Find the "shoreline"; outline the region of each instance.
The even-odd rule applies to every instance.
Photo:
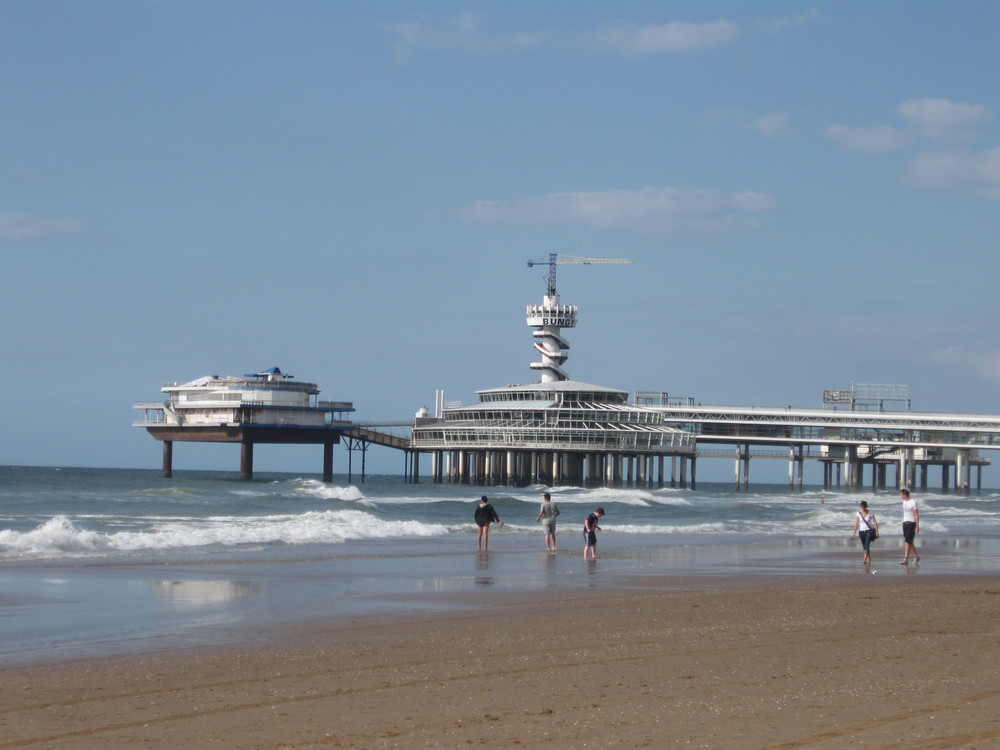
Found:
[[[356,617],[463,611],[496,596],[562,596],[585,590],[641,589],[672,581],[690,581],[692,586],[714,586],[728,578],[767,586],[770,579],[809,579],[818,585],[871,578],[990,575],[1000,571],[1000,540],[992,538],[937,540],[919,546],[925,558],[920,565],[898,566],[901,542],[890,540],[873,549],[874,565],[862,567],[860,547],[844,538],[773,538],[725,544],[689,544],[618,547],[612,537],[600,546],[597,564],[584,562],[576,548],[550,555],[538,549],[539,538],[516,537],[500,540],[488,554],[468,550],[472,536],[453,539],[443,547],[435,541],[347,546],[337,551],[318,546],[312,554],[297,550],[290,556],[247,552],[202,558],[26,561],[0,568],[0,614],[5,622],[5,640],[0,646],[0,666],[56,663],[72,659],[239,643],[258,633],[292,629],[313,618],[329,623]]]
[[[994,624],[1000,612],[1000,575],[801,578],[737,576],[645,576],[622,579],[617,586],[534,592],[483,591],[453,595],[474,606],[434,613],[384,614],[305,621],[288,628],[261,628],[252,641],[1,669],[5,685],[0,701],[5,730],[0,748],[166,745],[197,748],[216,742],[231,748],[358,748],[487,746],[837,748],[861,742],[869,746],[986,747],[1000,739],[1000,691],[994,679],[1000,652]]]

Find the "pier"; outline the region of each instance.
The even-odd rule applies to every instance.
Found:
[[[241,446],[240,479],[252,480],[255,445],[260,444],[314,444],[322,446],[323,461],[322,476],[324,482],[333,482],[333,448],[353,424],[342,416],[355,410],[350,402],[318,400],[319,389],[314,383],[294,381],[292,376],[273,368],[242,376],[205,376],[186,383],[167,383],[160,390],[169,396],[162,402],[138,402],[133,407],[144,412],[144,418],[134,423],[162,443],[162,473],[165,478],[173,475],[173,442],[193,442],[236,443]]]
[[[411,449],[431,454],[433,480],[485,485],[579,485],[605,483],[664,481],[666,458],[670,458],[673,473],[679,460],[684,482],[689,464],[694,481],[696,445],[692,433],[669,423],[664,413],[630,403],[627,391],[572,380],[564,368],[570,345],[562,330],[576,327],[578,306],[563,304],[556,288],[556,269],[561,263],[578,264],[629,263],[622,259],[563,258],[551,253],[547,262],[529,262],[529,266],[549,265],[546,290],[541,303],[526,306],[526,319],[539,360],[529,364],[531,370],[540,372],[540,382],[478,391],[478,404],[445,406],[440,390],[433,414],[418,413],[411,432]]]
[[[340,442],[342,431],[322,428],[316,429],[292,429],[285,427],[260,427],[249,425],[220,426],[216,428],[175,428],[146,424],[142,424],[155,439],[162,441],[162,475],[168,478],[172,476],[173,466],[173,445],[175,441],[194,442],[236,443],[241,446],[239,475],[241,479],[249,480],[253,479],[255,446],[259,444],[312,444],[322,446],[322,477],[324,482],[332,482],[334,473],[333,446]]]
[[[789,464],[789,485],[802,485],[803,461],[816,460],[823,465],[823,486],[886,488],[890,472],[894,477],[893,486],[929,487],[929,468],[940,468],[942,489],[967,490],[974,486],[982,488],[982,468],[991,464],[982,452],[1000,449],[1000,415],[977,415],[899,411],[867,411],[858,402],[846,408],[806,409],[787,407],[744,407],[710,406],[672,401],[666,394],[636,393],[636,402],[664,414],[667,422],[694,434],[700,455],[733,456],[735,485],[748,486],[751,458],[775,458],[782,454]],[[729,444],[730,451],[719,450]]]
[[[822,464],[824,487],[870,488],[939,486],[944,490],[982,489],[982,469],[992,463],[983,453],[1000,450],[1000,415],[903,412],[874,412],[784,407],[738,407],[672,403],[667,395],[636,392],[632,404],[663,415],[665,423],[693,436],[693,451],[670,457],[670,474],[665,473],[664,457],[620,452],[606,455],[575,451],[538,453],[511,464],[511,452],[498,445],[488,449],[461,448],[449,451],[432,451],[432,481],[448,481],[486,485],[497,484],[571,483],[581,485],[685,486],[697,484],[697,462],[707,459],[732,460],[734,486],[746,488],[750,484],[752,460],[787,461],[789,487],[802,487],[806,460]],[[570,473],[545,469],[550,461],[576,468]],[[506,468],[512,466],[542,466],[536,473],[519,473]],[[932,482],[931,469],[940,471],[940,483]]]
[[[911,412],[910,386],[853,384],[850,390],[823,390],[824,408],[713,406],[663,392],[625,391],[571,380],[564,367],[570,345],[562,330],[577,326],[578,307],[563,304],[555,288],[557,264],[618,263],[622,260],[562,259],[553,253],[549,258],[548,286],[541,303],[526,306],[535,351],[541,356],[529,368],[540,373],[539,382],[480,390],[476,404],[445,403],[443,391],[437,391],[434,412],[422,408],[411,421],[352,423],[343,416],[355,410],[350,402],[316,400],[319,390],[314,383],[292,382],[292,377],[275,368],[242,377],[207,376],[188,383],[163,385],[167,401],[136,403],[146,416],[135,424],[163,443],[163,476],[172,476],[175,441],[233,443],[241,445],[240,477],[251,480],[256,444],[314,444],[322,446],[322,478],[327,483],[333,479],[333,446],[343,442],[348,450],[348,482],[354,478],[354,454],[360,452],[360,478],[365,481],[367,449],[376,444],[403,452],[405,481],[421,481],[421,455],[429,455],[429,480],[486,486],[567,485],[696,486],[698,461],[709,457],[733,460],[733,485],[748,488],[753,459],[786,460],[789,487],[803,486],[806,460],[822,464],[824,487],[929,487],[931,468],[939,469],[942,490],[982,489],[982,469],[991,464],[986,452],[1000,450],[1000,415]]]
[[[822,486],[882,489],[891,486],[930,487],[933,483],[945,490],[982,489],[982,468],[992,465],[987,452],[1000,450],[1000,415],[857,410],[858,404],[826,408],[712,406],[658,392],[635,392],[626,405],[659,417],[658,423],[675,429],[670,435],[681,442],[672,450],[598,449],[581,445],[587,431],[573,435],[572,428],[557,445],[554,432],[547,443],[530,448],[511,447],[516,426],[488,425],[471,446],[469,430],[454,433],[464,443],[430,445],[426,433],[418,445],[412,440],[412,429],[433,426],[437,420],[422,415],[411,421],[341,423],[313,430],[236,424],[179,428],[165,424],[162,401],[136,404],[154,415],[135,423],[163,442],[163,475],[172,475],[173,441],[240,443],[240,477],[252,479],[255,444],[316,444],[322,446],[323,481],[333,479],[333,446],[342,443],[348,451],[347,481],[353,481],[353,454],[360,452],[360,478],[365,481],[367,450],[372,444],[403,452],[403,474],[409,482],[431,481],[482,485],[575,484],[579,486],[614,485],[656,487],[697,485],[697,463],[708,459],[733,461],[733,485],[745,488],[750,485],[752,461],[787,461],[789,487],[802,486],[805,461],[816,461],[823,466]],[[566,409],[561,424],[586,423],[581,413]],[[428,476],[421,476],[421,454],[427,454]],[[554,427],[561,423],[557,415],[548,422]],[[930,470],[939,471],[939,482],[934,482]],[[338,409],[351,408],[347,403],[333,403]]]

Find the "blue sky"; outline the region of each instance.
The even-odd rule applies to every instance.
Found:
[[[1000,235],[999,4],[994,2],[185,2],[5,2],[0,5],[0,219],[0,347],[9,377],[0,404],[0,464],[158,467],[159,445],[132,424],[132,402],[158,398],[161,383],[276,366],[321,386],[324,398],[355,401],[358,420],[408,419],[441,388],[449,400],[472,402],[478,389],[536,380],[524,306],[542,299],[545,269],[525,266],[550,254],[631,258],[633,266],[562,266],[558,285],[563,302],[581,307],[566,370],[576,380],[628,390],[664,390],[709,404],[821,406],[822,390],[860,383],[909,384],[916,411],[1000,413],[997,239]],[[257,469],[319,472],[318,448],[264,448],[257,453]],[[176,468],[236,468],[233,446],[177,446]],[[370,465],[388,472],[402,468],[399,454],[375,450]]]

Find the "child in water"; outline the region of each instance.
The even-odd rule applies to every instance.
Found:
[[[494,508],[490,505],[485,495],[481,497],[480,502],[475,511],[474,517],[477,528],[477,537],[478,549],[482,551],[488,549],[489,528],[492,522],[501,523],[499,517]]]
[[[604,509],[600,506],[592,513],[588,515],[584,525],[583,533],[585,544],[583,554],[584,559],[587,559],[589,554],[591,560],[596,560],[596,548],[597,544],[596,537],[596,531],[601,530],[597,520],[605,515]]]

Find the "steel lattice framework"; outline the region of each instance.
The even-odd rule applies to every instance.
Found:
[[[932,447],[1000,449],[1000,416],[903,412],[877,412],[816,410],[773,407],[738,407],[691,405],[644,405],[665,415],[667,423],[696,435],[697,442],[800,445],[819,444],[857,444],[908,447]]]

